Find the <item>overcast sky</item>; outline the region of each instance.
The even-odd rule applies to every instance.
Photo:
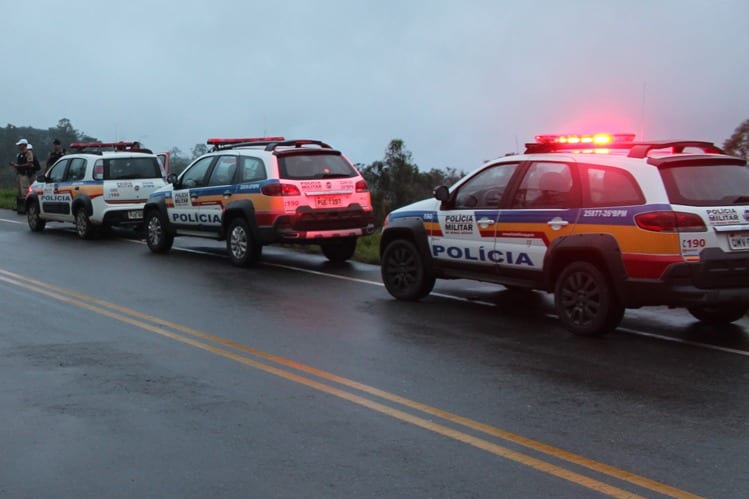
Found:
[[[107,140],[138,140],[158,151],[177,146],[185,152],[211,136],[279,136],[323,139],[346,153],[353,162],[369,163],[382,157],[391,138],[402,138],[421,169],[450,166],[469,171],[485,160],[516,150],[538,133],[604,131],[637,133],[639,137],[704,139],[723,142],[749,114],[749,0],[459,0],[157,1],[0,1],[2,78],[0,82],[0,124],[48,128],[64,116],[85,133]]]

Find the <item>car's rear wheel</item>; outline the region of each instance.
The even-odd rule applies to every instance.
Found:
[[[733,322],[745,316],[749,308],[749,304],[741,303],[730,303],[726,304],[704,305],[691,306],[687,308],[691,315],[703,322],[720,324],[721,323],[725,324]]]
[[[162,213],[155,209],[151,209],[146,214],[145,222],[146,232],[146,241],[149,248],[152,252],[159,253],[167,253],[171,248],[175,237],[167,232],[166,227],[165,218]]]
[[[624,309],[606,277],[596,266],[589,262],[579,261],[567,266],[562,272],[557,281],[555,289],[555,306],[560,319],[567,329],[576,335],[591,336],[602,335],[616,328],[623,318]]]
[[[391,295],[398,299],[405,300],[418,300],[428,295],[434,287],[435,281],[435,275],[426,269],[424,259],[416,247],[411,241],[404,239],[396,239],[388,244],[383,253],[381,267],[381,275],[386,288]]]
[[[39,204],[36,200],[30,202],[27,208],[27,219],[30,230],[34,232],[39,232],[43,231],[46,225],[46,221],[42,218],[41,219]]]
[[[75,218],[76,232],[81,239],[92,239],[96,234],[95,226],[91,223],[90,218],[85,208],[81,207],[75,212]]]
[[[236,266],[245,267],[254,264],[259,258],[262,251],[262,247],[253,237],[248,224],[244,218],[238,217],[231,221],[230,226],[226,240],[227,248],[231,262]]]
[[[357,239],[355,238],[347,238],[321,244],[321,249],[326,258],[332,262],[338,263],[349,260],[354,254],[356,249]]]

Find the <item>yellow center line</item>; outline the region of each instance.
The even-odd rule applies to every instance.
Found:
[[[108,302],[0,269],[0,274],[11,277],[0,277],[0,280],[70,303],[135,326],[239,362],[347,400],[398,419],[477,447],[492,453],[615,497],[635,497],[630,493],[543,461],[381,404],[359,396],[269,365],[261,363],[226,350],[168,331],[164,327],[217,343],[363,392],[480,432],[494,436],[551,456],[671,497],[699,498],[700,497],[679,489],[504,430],[415,401],[284,358],[243,345]],[[140,322],[133,317],[150,321],[157,325]],[[110,310],[121,312],[132,317],[121,315]]]

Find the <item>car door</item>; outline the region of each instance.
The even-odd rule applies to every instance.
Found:
[[[65,177],[71,158],[63,159],[58,161],[49,171],[46,176],[41,199],[40,214],[45,218],[53,220],[61,220],[65,216],[70,214],[70,208],[72,204],[72,194],[70,190],[65,188],[63,184]]]
[[[543,265],[544,257],[551,242],[555,239],[572,233],[579,212],[580,200],[580,191],[574,164],[565,162],[535,161],[527,165],[517,186],[512,194],[512,199],[508,208],[502,211],[497,228],[495,247],[496,262],[501,273],[512,275],[512,271],[541,272]]]
[[[199,159],[187,168],[180,177],[178,183],[174,185],[172,194],[174,207],[168,208],[170,222],[177,228],[183,230],[200,230],[200,211],[199,198],[200,190],[206,186],[210,167],[215,160],[215,156],[209,156]]]
[[[505,193],[518,167],[518,163],[501,163],[487,167],[460,185],[451,193],[450,200],[442,205],[438,215],[441,236],[432,238],[432,250],[433,256],[441,266],[458,267],[464,271],[494,272],[497,257],[494,250],[495,231]]]
[[[234,189],[234,179],[237,171],[238,155],[234,154],[223,154],[217,157],[208,175],[206,186],[194,189],[192,195],[193,203],[199,207],[200,226],[201,230],[218,231],[221,226],[221,220],[224,207],[230,202]]]

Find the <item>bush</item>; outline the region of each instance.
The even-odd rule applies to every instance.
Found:
[[[15,210],[16,206],[16,189],[14,188],[12,189],[0,189],[0,208],[5,208]]]

